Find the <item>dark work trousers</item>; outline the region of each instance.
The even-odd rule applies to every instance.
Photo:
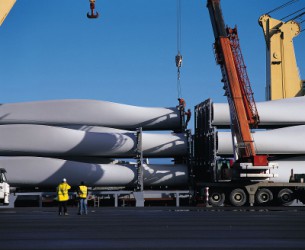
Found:
[[[58,203],[59,207],[59,213],[63,212],[62,211],[63,208],[65,214],[66,212],[67,214],[67,201],[59,201],[59,205]]]

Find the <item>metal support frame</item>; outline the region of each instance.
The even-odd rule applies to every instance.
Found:
[[[161,197],[164,195],[173,195],[175,198],[176,207],[180,207],[180,198],[193,195],[191,191],[189,190],[149,190],[141,192],[137,192],[120,190],[121,191],[95,191],[94,194],[96,197],[100,199],[101,197],[105,195],[109,195],[113,196],[114,200],[114,207],[118,207],[119,205],[119,197],[123,195],[131,197],[133,196],[136,201],[136,207],[143,207],[144,205],[144,197],[148,198],[155,195],[159,197]]]
[[[188,176],[189,174],[188,183],[190,191],[191,189],[193,190],[195,185],[194,178],[194,171],[192,163],[193,161],[193,153],[194,147],[192,137],[191,130],[187,129],[189,130],[186,130],[188,141],[188,156],[186,160],[186,161],[188,168]]]
[[[193,195],[191,191],[189,190],[155,190],[156,191],[151,190],[149,191],[144,191],[145,197],[148,197],[152,195],[173,195],[175,198],[175,203],[176,207],[180,207],[180,198],[182,198],[184,196],[189,196]]]
[[[212,107],[212,103],[211,99],[207,99],[207,100],[195,106],[195,128],[193,153],[193,163],[196,171],[200,170],[208,176],[205,177],[215,179],[215,169],[216,165],[217,153],[216,129],[211,123],[213,114]]]
[[[142,142],[142,127],[141,127],[137,129],[137,150],[136,154],[137,164],[137,185],[136,190],[139,191],[143,192],[144,188],[143,179],[143,159]]]
[[[136,206],[139,207],[144,207],[144,196],[143,192],[144,190],[144,186],[143,159],[142,140],[142,127],[139,127],[137,130],[137,149],[136,153],[137,165],[137,178],[136,189],[134,193],[134,196],[136,200]]]
[[[180,207],[180,199],[187,196],[191,197],[193,195],[192,191],[188,190],[149,190],[141,192],[136,192],[124,190],[118,190],[112,191],[106,190],[108,191],[92,191],[90,195],[93,195],[95,200],[94,203],[94,207],[100,207],[101,203],[102,197],[106,195],[108,196],[112,196],[114,200],[114,207],[119,207],[119,202],[120,196],[127,196],[131,197],[133,196],[136,201],[136,207],[144,207],[144,197],[148,198],[155,195],[161,197],[164,195],[172,195],[175,199],[176,207]],[[23,193],[20,192],[16,193],[10,193],[10,204],[7,206],[0,206],[0,210],[3,208],[14,208],[16,199],[17,199],[18,195],[35,195],[39,196],[39,207],[42,207],[42,199],[43,195],[48,194],[55,195],[57,192],[27,192]]]
[[[94,200],[95,198],[97,201],[94,205],[95,207],[99,207],[100,205],[100,201],[102,196],[109,195],[113,196],[114,200],[114,207],[118,207],[119,205],[119,197],[122,195],[130,195],[134,192],[130,191],[127,191],[121,190],[119,191],[94,191],[91,193],[95,196]]]
[[[0,210],[2,208],[15,208],[15,201],[16,201],[18,196],[20,195],[25,196],[32,196],[34,195],[39,197],[39,207],[42,207],[42,200],[43,192],[23,192],[25,193],[19,192],[21,193],[17,192],[19,193],[10,193],[9,201],[10,201],[9,205],[7,206],[0,206]]]

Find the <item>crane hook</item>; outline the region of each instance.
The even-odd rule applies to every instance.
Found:
[[[96,14],[94,13],[95,7],[95,0],[88,0],[90,1],[90,5],[91,13],[90,15],[88,11],[87,16],[89,18],[97,18],[99,17],[99,13],[97,11]]]
[[[182,56],[179,51],[175,58],[176,66],[177,68],[178,80],[180,80],[180,69],[182,65]]]

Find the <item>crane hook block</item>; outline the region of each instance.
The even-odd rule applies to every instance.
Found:
[[[179,54],[177,55],[176,55],[175,59],[177,69],[178,67],[179,69],[182,65],[182,56],[183,55]]]
[[[90,5],[91,13],[88,12],[87,15],[87,17],[91,19],[93,18],[97,18],[99,17],[99,13],[98,12],[94,13],[95,7],[95,0],[90,0]]]
[[[96,14],[92,13],[91,14],[87,13],[87,17],[91,19],[94,18],[98,18],[99,17],[99,13],[97,11]]]

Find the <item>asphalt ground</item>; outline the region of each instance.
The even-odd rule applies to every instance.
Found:
[[[305,249],[305,207],[263,208],[209,208],[185,207],[181,208],[171,207],[147,207],[143,208],[129,207],[120,207],[116,208],[108,207],[99,208],[89,207],[88,215],[77,216],[77,207],[68,207],[69,216],[58,216],[56,207],[24,208],[0,209],[0,249],[38,249],[42,250],[53,249],[190,249],[285,249],[293,250],[298,249]]]

